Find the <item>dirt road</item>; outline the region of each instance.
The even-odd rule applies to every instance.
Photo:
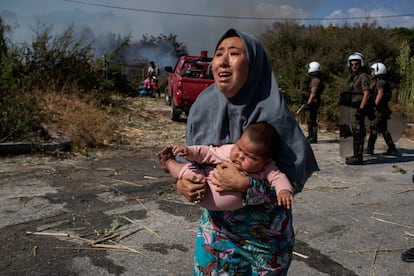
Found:
[[[0,158],[0,275],[192,275],[192,251],[199,208],[185,201],[175,190],[173,180],[159,168],[154,156],[160,147],[129,146],[91,154],[87,156],[61,158],[39,155]],[[402,153],[402,157],[366,156],[367,164],[363,166],[346,166],[340,157],[336,134],[321,133],[319,143],[313,146],[321,170],[312,176],[302,192],[296,196],[294,207],[294,223],[297,239],[294,258],[289,275],[414,275],[414,264],[401,262],[400,255],[403,250],[414,246],[414,186],[412,179],[414,164],[414,141],[403,137],[397,145]],[[384,143],[379,139],[377,151],[383,150]]]

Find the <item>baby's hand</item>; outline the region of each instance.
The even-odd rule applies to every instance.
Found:
[[[291,205],[294,201],[294,197],[292,193],[288,190],[281,190],[277,195],[278,205],[284,205],[285,208],[290,209],[291,207]]]
[[[176,155],[180,156],[185,157],[188,155],[188,150],[186,146],[178,145],[173,147],[173,154]]]

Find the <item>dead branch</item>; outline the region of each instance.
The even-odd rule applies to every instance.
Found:
[[[115,182],[120,182],[120,183],[132,185],[142,187],[143,185],[136,183],[128,181],[123,180],[110,177],[105,177]]]
[[[144,225],[140,224],[134,220],[131,219],[125,216],[119,216],[129,222],[139,226],[143,228],[149,232],[155,235],[161,239],[163,240],[164,238],[160,236],[157,232],[150,228]]]
[[[36,232],[26,231],[26,234],[29,235],[35,235],[50,236],[54,236],[69,237],[70,235],[66,233],[52,232]]]
[[[308,256],[303,254],[293,251],[293,255],[295,255],[300,257],[304,259],[308,259],[310,257]]]
[[[93,241],[90,245],[92,245],[104,242],[105,241],[112,239],[116,237],[120,236],[120,233],[116,232],[117,233],[112,233],[111,235],[103,237],[99,239]]]
[[[369,202],[354,202],[350,204],[352,205],[381,205],[382,203],[383,202],[378,202],[373,201]]]
[[[371,264],[372,275],[375,276],[376,274],[375,263],[378,251],[380,246],[382,242],[383,241],[380,241],[375,251],[374,252],[373,258]]]
[[[396,225],[407,228],[412,229],[414,229],[414,227],[412,226],[402,224],[395,222],[389,221],[382,219],[371,216],[372,219],[382,222],[391,224]]]

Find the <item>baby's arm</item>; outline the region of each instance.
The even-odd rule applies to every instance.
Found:
[[[292,192],[288,190],[282,190],[277,193],[277,195],[278,205],[282,205],[286,207],[284,208],[290,209],[291,207],[291,205],[294,201],[294,196]]]
[[[268,180],[271,184],[271,185],[276,191],[278,205],[284,205],[288,209],[290,209],[292,204],[294,200],[294,194],[293,196],[294,189],[286,175],[278,169],[274,162],[270,162],[269,164],[265,166],[264,171]]]

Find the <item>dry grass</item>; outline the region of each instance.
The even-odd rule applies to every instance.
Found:
[[[181,122],[174,122],[170,119],[171,107],[167,106],[162,98],[155,98],[141,97],[139,98],[128,99],[128,109],[122,121],[123,123],[117,130],[118,135],[121,139],[122,144],[126,144],[135,146],[158,147],[162,147],[166,145],[177,144],[184,144],[185,140],[184,135],[186,126],[185,121]]]
[[[62,94],[49,94],[43,96],[47,112],[49,115],[49,120],[46,124],[49,129],[66,137],[72,140],[74,150],[88,148],[98,148],[104,146],[113,146],[126,145],[136,147],[163,147],[166,145],[181,144],[185,144],[185,119],[181,122],[173,122],[170,118],[171,107],[165,105],[164,98],[155,98],[143,97],[114,99],[115,102],[122,103],[122,107],[114,108],[108,107],[104,110],[96,108],[96,101],[91,97],[82,96],[82,100],[78,96]],[[414,128],[407,128],[404,134],[408,137],[414,137]],[[321,128],[331,131],[325,124],[321,123]]]
[[[97,108],[95,99],[88,96],[82,96],[82,100],[79,96],[74,95],[60,94],[48,94],[43,96],[46,110],[49,120],[46,124],[48,129],[53,132],[68,138],[73,142],[73,149],[94,148],[111,145],[125,145],[151,147],[162,147],[168,144],[184,143],[185,122],[174,122],[170,120],[170,107],[166,106],[162,98],[152,98],[142,97],[122,99],[113,99],[122,103],[122,107],[114,108],[108,107],[104,110]]]
[[[49,120],[46,125],[55,132],[72,140],[74,145],[81,148],[88,147],[95,147],[105,143],[113,139],[113,131],[117,126],[116,118],[109,115],[111,110],[101,110],[96,107],[94,99],[87,96],[81,99],[77,95],[57,94],[49,94],[44,96],[45,104],[47,111]]]

